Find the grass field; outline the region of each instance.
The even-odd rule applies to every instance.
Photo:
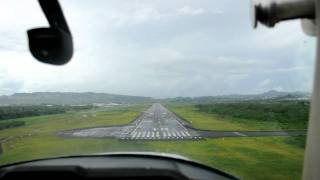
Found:
[[[4,153],[0,157],[0,164],[6,163],[50,156],[58,156],[66,154],[77,154],[81,151],[86,152],[86,148],[79,150],[80,144],[87,141],[83,139],[66,140],[56,136],[56,133],[65,130],[80,128],[116,125],[126,124],[130,122],[139,115],[141,111],[145,109],[146,105],[139,105],[141,106],[123,107],[119,108],[119,107],[104,109],[95,109],[76,112],[70,112],[63,114],[39,116],[9,120],[7,121],[24,121],[26,125],[24,126],[10,129],[0,130],[0,136],[1,142]],[[68,150],[65,143],[70,143],[73,147]],[[72,143],[81,143],[78,145]]]
[[[245,130],[306,130],[305,122],[299,122],[289,123],[285,122],[265,121],[257,121],[237,118],[221,116],[221,115],[207,113],[198,111],[196,106],[192,105],[187,105],[171,104],[166,106],[172,111],[181,116],[183,119],[188,121],[193,127],[201,129],[210,130],[240,130],[238,131]]]
[[[280,137],[236,138],[210,139],[195,141],[134,141],[128,142],[118,141],[114,139],[72,138],[63,138],[59,137],[54,133],[64,130],[78,128],[121,124],[125,124],[133,120],[147,105],[120,108],[104,109],[96,109],[77,112],[69,112],[65,114],[40,116],[36,117],[22,118],[18,119],[26,122],[25,126],[0,131],[0,137],[2,141],[3,154],[0,155],[0,163],[4,164],[19,161],[47,157],[67,155],[99,153],[117,151],[151,151],[172,153],[179,154],[228,172],[244,179],[301,179],[302,163],[303,159],[304,145],[300,143],[304,137]],[[187,119],[192,118],[192,124],[198,128],[205,127],[216,128],[221,130],[238,128],[241,129],[249,129],[262,128],[262,125],[239,123],[221,119],[211,122],[212,115],[199,112],[192,110],[192,106],[177,106],[169,108]]]

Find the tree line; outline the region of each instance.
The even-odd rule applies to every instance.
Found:
[[[199,111],[209,113],[238,118],[260,121],[273,121],[287,123],[298,122],[307,123],[308,121],[310,103],[307,101],[265,101],[267,102],[261,101],[250,101],[248,102],[227,103],[207,104],[202,104],[196,105]]]
[[[15,127],[26,125],[24,121],[8,121],[6,120],[13,119],[27,117],[45,115],[55,114],[59,114],[64,113],[68,111],[76,111],[94,108],[94,106],[90,105],[74,106],[70,105],[66,106],[58,105],[17,105],[13,106],[0,106],[0,130]]]
[[[67,111],[61,106],[40,106],[36,105],[38,106],[1,106],[0,109],[0,120],[4,120],[11,119],[26,117],[33,116],[45,115],[52,114],[57,114],[64,113]]]
[[[76,111],[94,108],[94,106],[90,105],[74,106],[70,105],[66,106],[58,105],[27,105],[23,106],[19,105],[20,106],[0,106],[0,120],[4,120],[11,119],[26,117],[35,116],[45,115],[54,114],[59,114],[64,113],[67,111]]]
[[[0,130],[10,128],[21,126],[25,125],[25,122],[23,121],[3,121],[5,122],[0,122]]]

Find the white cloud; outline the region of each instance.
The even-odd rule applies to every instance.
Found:
[[[186,6],[183,7],[179,9],[178,8],[178,13],[184,15],[193,15],[191,16],[195,15],[199,15],[205,13],[205,10],[202,8],[194,8]]]
[[[47,23],[37,3],[25,3],[23,8],[20,1],[12,0],[4,0],[0,8],[6,7],[4,11],[0,10],[0,22],[3,26],[0,30],[0,58],[1,62],[0,75],[0,94],[5,94],[24,91],[92,91],[161,97],[184,96],[195,96],[237,93],[254,93],[276,88],[286,90],[309,90],[312,82],[314,42],[303,35],[297,22],[292,22],[281,24],[274,29],[260,28],[254,31],[250,27],[248,1],[236,3],[232,0],[222,1],[167,1],[163,0],[155,1],[99,1],[91,2],[75,0],[62,1],[62,6],[74,37],[75,49],[74,57],[70,63],[61,67],[50,66],[37,62],[28,51],[26,30],[39,26],[46,26]],[[29,14],[28,19],[23,20]]]
[[[136,9],[130,12],[116,12],[112,14],[111,13],[111,18],[116,25],[119,26],[126,26],[144,24],[146,23],[160,21],[167,17],[167,15],[158,11],[158,10],[152,7],[141,7],[138,9]]]
[[[269,79],[267,79],[263,80],[263,81],[259,83],[259,87],[263,87],[262,88],[270,86],[272,83],[273,82]]]

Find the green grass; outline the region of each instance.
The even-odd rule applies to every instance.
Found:
[[[26,126],[10,129],[0,130],[0,139],[10,138],[6,142],[2,143],[4,153],[0,155],[0,163],[3,164],[46,157],[52,157],[68,155],[87,154],[120,151],[152,151],[178,154],[233,174],[244,179],[301,179],[303,154],[304,150],[303,137],[279,137],[239,138],[209,139],[197,141],[120,141],[113,139],[73,138],[62,138],[55,135],[55,133],[63,130],[86,127],[90,127],[120,124],[125,124],[133,120],[147,106],[131,106],[131,107],[107,109],[97,109],[78,112],[69,112],[65,114],[24,118],[18,119],[26,122]],[[193,123],[199,126],[203,123],[202,118],[205,114],[193,112],[191,106],[180,107],[179,114],[187,117],[201,117],[199,120],[195,119]],[[220,128],[224,127],[236,128],[238,124],[232,125],[232,122],[226,121],[226,124],[220,123]],[[254,127],[241,125],[242,128]]]
[[[251,101],[239,102],[225,103],[205,104],[201,104],[195,105],[198,111],[210,114],[214,114],[226,118],[231,118],[249,121],[262,122],[276,122],[280,126],[285,129],[295,128],[296,129],[306,129],[309,117],[309,101],[294,100],[290,101],[266,101]]]
[[[178,143],[174,142],[162,143],[160,145],[154,144],[161,149],[169,149],[174,152],[181,154],[225,171],[246,179],[300,179],[302,169],[303,149],[285,143],[283,142],[290,138],[286,137],[276,137],[272,138],[234,138],[216,139],[194,142],[184,142]]]
[[[8,121],[10,122],[5,121],[4,122],[0,122],[0,130],[5,129],[7,129],[21,126],[25,125],[25,122],[23,121]]]
[[[65,130],[80,128],[94,127],[99,126],[122,125],[128,124],[130,122],[139,115],[142,110],[146,108],[146,106],[141,106],[126,107],[122,107],[107,109],[96,109],[77,112],[69,112],[64,114],[50,115],[22,118],[11,120],[6,121],[23,121],[27,124],[23,127],[14,128],[0,131],[0,139],[6,138],[10,136],[17,137],[27,135],[34,135],[53,134],[60,131]]]
[[[48,135],[39,137],[31,137],[5,144],[4,149],[6,153],[1,159],[1,163],[7,163],[17,161],[66,155],[99,153],[117,151],[154,151],[179,154],[225,171],[246,179],[300,179],[302,170],[303,148],[297,148],[296,146],[285,143],[291,137],[255,138],[237,138],[215,139],[196,141],[158,141],[122,142],[110,139],[64,139]]]
[[[170,110],[174,112],[178,115],[182,117],[189,122],[193,127],[206,130],[229,130],[233,131],[234,130],[238,131],[245,130],[289,130],[306,129],[300,127],[305,127],[300,124],[296,122],[292,123],[287,123],[271,121],[258,121],[236,118],[223,116],[215,114],[205,113],[207,112],[201,112],[193,105],[174,105],[172,104],[167,106]]]

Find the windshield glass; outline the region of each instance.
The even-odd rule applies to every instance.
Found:
[[[303,157],[312,83],[315,41],[301,32],[300,21],[290,21],[278,24],[274,30],[260,26],[255,30],[251,27],[249,0],[237,1],[232,0],[174,1],[169,0],[149,1],[113,0],[108,1],[60,0],[61,6],[73,37],[74,45],[74,55],[68,64],[61,66],[55,66],[42,63],[33,58],[29,51],[26,31],[33,28],[49,26],[37,1],[2,0],[0,10],[0,79],[0,165],[42,158],[72,155],[83,155],[114,152],[159,152],[179,155],[245,179],[300,179],[302,171]]]

